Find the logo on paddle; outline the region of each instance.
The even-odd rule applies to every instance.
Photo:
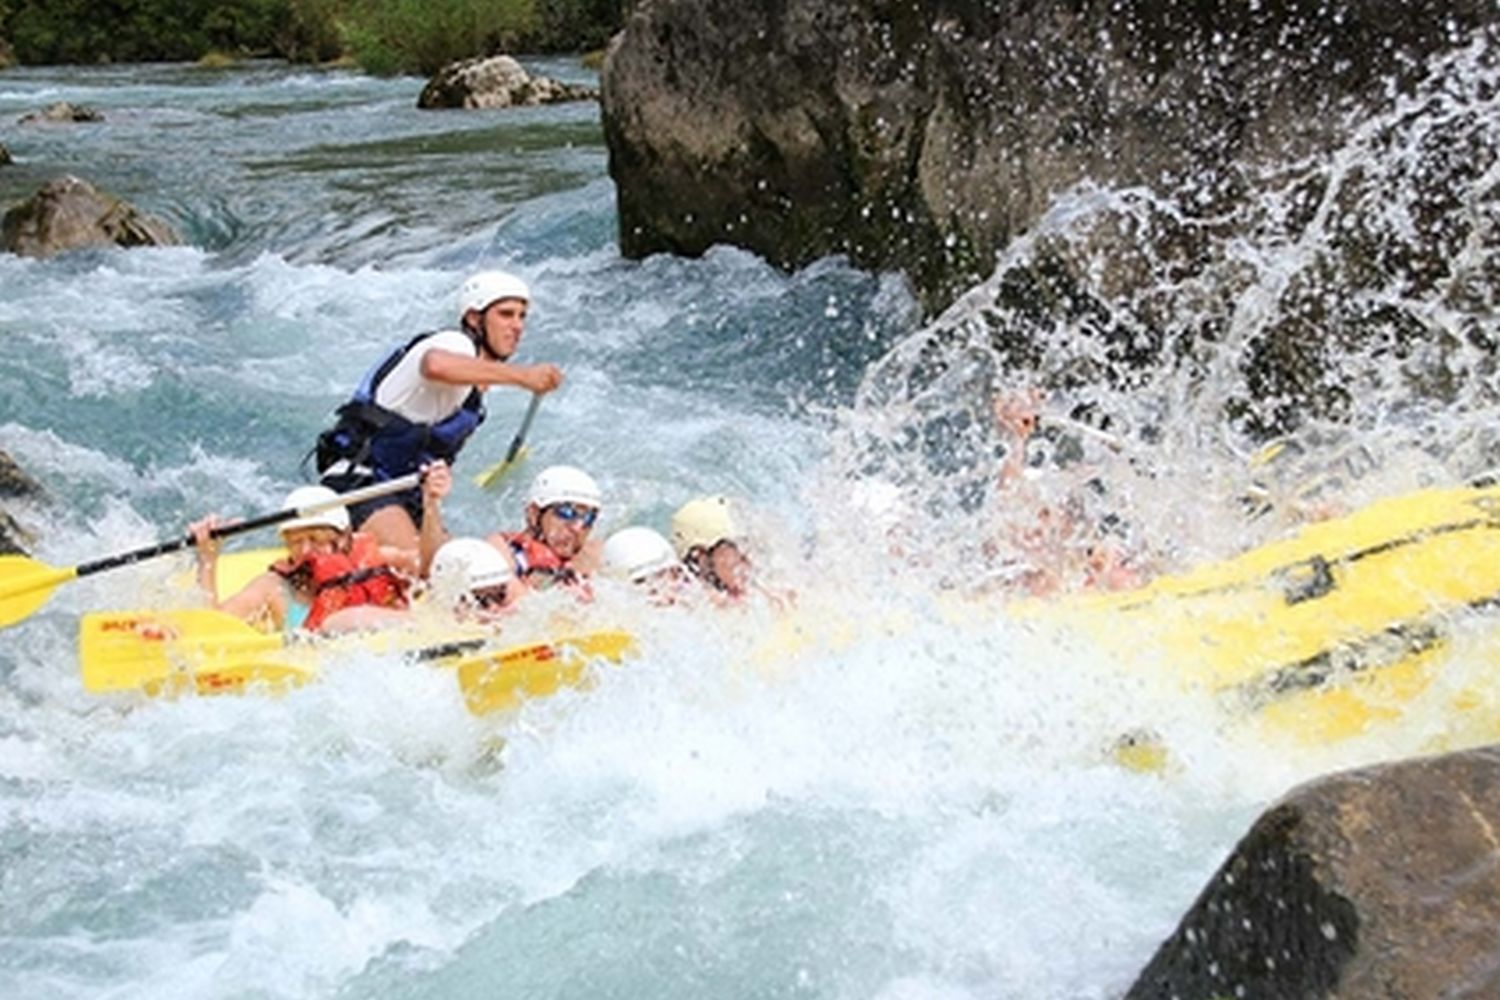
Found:
[[[180,637],[178,631],[170,625],[153,618],[122,618],[105,621],[100,626],[100,633],[129,632],[147,641],[162,642],[175,640]]]

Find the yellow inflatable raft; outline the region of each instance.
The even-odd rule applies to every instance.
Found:
[[[1493,671],[1441,691],[1436,687],[1456,638],[1467,634],[1480,659],[1500,664],[1500,652],[1489,616],[1500,609],[1500,487],[1425,490],[1375,503],[1348,516],[1307,525],[1289,538],[1125,592],[1086,595],[1059,602],[1029,602],[1007,605],[1006,612],[1022,620],[1083,633],[1117,657],[1143,669],[1173,669],[1183,684],[1212,693],[1231,714],[1247,715],[1297,741],[1320,743],[1346,739],[1401,717],[1418,697],[1440,692],[1448,719],[1440,745],[1500,739],[1500,712],[1492,692]]]
[[[1440,697],[1444,726],[1432,749],[1500,739],[1500,707],[1494,670],[1456,685],[1438,685],[1456,638],[1468,633],[1486,666],[1500,668],[1500,642],[1491,641],[1489,616],[1500,609],[1500,486],[1426,490],[1378,502],[1347,516],[1307,525],[1290,537],[1123,592],[1082,595],[1055,601],[1010,601],[999,610],[966,602],[955,613],[956,626],[1001,614],[1031,626],[1089,638],[1126,669],[1167,670],[1188,689],[1210,693],[1231,717],[1252,720],[1294,740],[1322,744],[1351,737],[1401,718],[1417,700]],[[634,647],[629,634],[611,629],[525,643],[473,636],[423,641],[408,634],[299,642],[265,634],[213,610],[86,615],[79,640],[87,689],[218,692],[301,683],[347,649],[396,651],[409,659],[452,667],[470,707],[480,713],[512,708],[520,698],[545,695],[584,678],[589,662],[622,659]],[[226,593],[262,571],[278,554],[262,549],[221,559],[220,588]],[[794,646],[823,648],[803,619]],[[833,641],[837,623],[824,619],[820,626]]]
[[[601,661],[618,662],[634,649],[633,637],[621,631],[601,630],[559,635],[521,643],[503,633],[469,633],[441,638],[404,628],[359,636],[292,638],[260,631],[233,616],[207,608],[165,611],[90,613],[80,620],[79,651],[84,689],[97,693],[138,691],[151,696],[237,694],[252,690],[281,691],[309,682],[332,663],[374,655],[390,655],[452,671],[469,710],[481,715],[515,708],[524,698],[544,696],[586,682],[590,665]]]

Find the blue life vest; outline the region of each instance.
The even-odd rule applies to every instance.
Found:
[[[351,399],[337,409],[338,423],[318,436],[315,452],[318,472],[326,478],[344,481],[383,481],[404,476],[437,459],[452,462],[468,438],[486,418],[481,390],[473,389],[456,411],[434,424],[416,423],[374,402],[379,385],[414,346],[434,334],[425,332],[393,349],[367,372]]]

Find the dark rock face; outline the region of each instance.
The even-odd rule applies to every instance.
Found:
[[[44,495],[42,488],[35,480],[21,469],[7,453],[0,451],[0,499],[30,501],[42,499]],[[27,554],[23,545],[32,542],[30,534],[16,522],[8,511],[0,510],[0,555],[15,554]]]
[[[95,109],[63,101],[53,103],[40,111],[27,114],[17,120],[19,124],[69,123],[88,122],[103,122],[104,116]]]
[[[170,225],[140,211],[120,199],[100,191],[78,177],[65,176],[46,183],[32,198],[8,210],[0,224],[0,248],[25,256],[44,257],[68,250],[87,247],[117,245],[122,247],[176,245],[182,241]]]
[[[1305,785],[1262,815],[1131,988],[1128,1000],[1210,1000],[1221,997],[1273,1000],[1500,996],[1500,746],[1351,772]]]
[[[533,77],[513,58],[502,55],[465,60],[445,67],[428,82],[419,96],[418,107],[425,109],[460,108],[498,108],[597,99],[598,93],[591,88],[568,84],[547,77]]]
[[[13,163],[13,158],[7,147],[0,143],[0,166],[7,165]]]
[[[1346,102],[1373,99],[1412,77],[1429,54],[1455,45],[1497,15],[1481,1],[1398,3],[1382,0],[1272,4],[1149,2],[1126,6],[1059,0],[1021,4],[964,0],[738,3],[733,0],[655,0],[641,5],[605,62],[603,95],[612,174],[619,189],[622,249],[632,257],[660,251],[696,254],[717,242],[740,244],[788,266],[840,251],[872,265],[901,267],[938,304],[991,274],[994,252],[1037,220],[1056,194],[1087,178],[1117,186],[1140,184],[1168,192],[1191,184],[1200,214],[1211,215],[1245,193],[1248,165],[1326,152],[1338,141]]]
[[[30,534],[16,522],[8,511],[0,510],[0,555],[28,555],[25,544],[31,541]]]
[[[1490,96],[1499,82],[1500,8],[1481,0],[1347,0],[1244,3],[949,0],[735,3],[730,0],[654,0],[640,5],[609,54],[602,77],[605,124],[625,254],[698,253],[717,242],[745,246],[788,268],[836,252],[866,266],[904,270],[932,313],[972,291],[959,341],[987,335],[1005,368],[1035,368],[1049,387],[1131,383],[1131,370],[1169,363],[1217,369],[1222,410],[1254,434],[1280,433],[1312,418],[1348,419],[1360,400],[1337,360],[1357,351],[1388,354],[1414,394],[1442,399],[1494,375],[1492,339],[1481,320],[1500,298],[1493,220],[1500,190],[1485,179],[1500,150]],[[1307,248],[1290,267],[1272,258],[1291,246]]]
[[[18,466],[6,452],[0,451],[0,498],[15,499],[39,499],[43,494],[42,488],[34,479]]]

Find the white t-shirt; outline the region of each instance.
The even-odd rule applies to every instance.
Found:
[[[374,402],[414,422],[429,424],[437,423],[458,410],[473,388],[469,385],[457,385],[429,380],[421,375],[422,359],[428,350],[439,349],[469,357],[478,357],[478,351],[472,339],[463,331],[449,330],[434,334],[417,343],[386,376],[377,388]]]

